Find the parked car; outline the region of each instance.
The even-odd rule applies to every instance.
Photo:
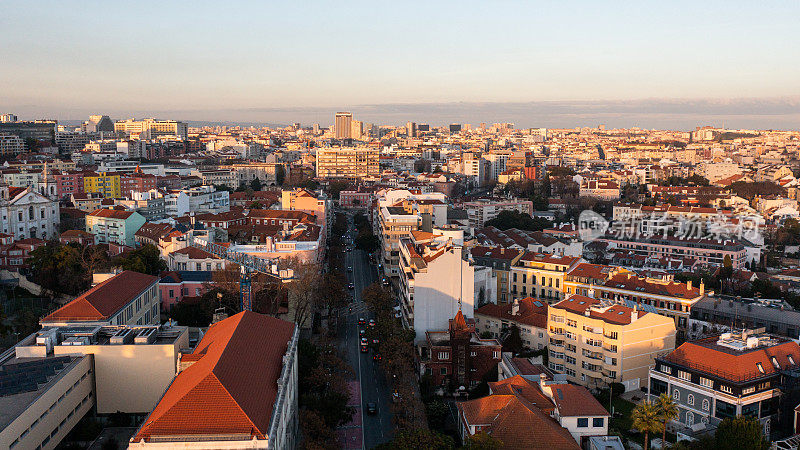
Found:
[[[367,404],[367,413],[371,415],[373,415],[377,414],[377,406],[375,403],[371,402]]]

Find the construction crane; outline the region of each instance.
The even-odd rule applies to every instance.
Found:
[[[214,243],[210,243],[200,239],[192,239],[189,244],[193,247],[203,250],[225,260],[238,264],[241,270],[240,287],[240,305],[242,311],[252,311],[252,294],[251,279],[253,274],[257,273],[261,273],[273,278],[278,282],[287,282],[291,280],[294,272],[290,269],[283,271],[279,271],[275,260],[262,258],[242,252],[231,250],[226,246]]]

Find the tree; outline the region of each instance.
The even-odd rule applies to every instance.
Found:
[[[115,260],[115,264],[121,267],[125,270],[130,270],[151,275],[156,275],[167,268],[166,264],[161,257],[158,249],[153,244],[145,244],[145,245],[131,252],[124,256],[120,256]]]
[[[250,186],[253,190],[254,191],[260,191],[262,188],[262,184],[261,180],[257,177],[256,177],[251,181]]]
[[[645,434],[644,450],[648,450],[649,437],[651,433],[656,433],[662,431],[663,424],[657,406],[652,402],[648,400],[644,400],[633,409],[631,414],[633,422],[633,427],[641,432]]]
[[[426,410],[429,428],[436,430],[443,430],[448,416],[450,414],[450,410],[448,406],[444,401],[438,400],[434,400],[426,405]]]
[[[666,427],[668,422],[678,417],[679,413],[678,407],[668,393],[662,393],[655,401],[656,406],[660,417],[663,423],[662,438],[662,448],[664,448],[666,441]]]
[[[449,450],[455,448],[455,443],[451,437],[425,428],[416,428],[409,430],[404,430],[396,434],[393,440],[375,448],[383,450],[388,449],[395,450]]]
[[[502,350],[505,352],[511,352],[515,354],[521,352],[524,346],[520,333],[519,329],[516,325],[512,325],[509,329],[509,334],[505,339],[502,344]]]
[[[283,186],[284,184],[285,179],[286,175],[285,169],[283,165],[277,165],[275,170],[276,184],[279,186]]]
[[[368,253],[371,253],[378,249],[380,245],[380,241],[375,235],[371,233],[359,233],[355,240],[356,248],[363,250]]]
[[[506,230],[512,228],[531,231],[540,231],[552,226],[551,222],[545,219],[537,217],[535,218],[519,212],[510,210],[500,211],[497,217],[486,222],[484,226],[493,226],[501,230]]]
[[[485,432],[480,432],[468,437],[464,446],[466,449],[475,450],[500,450],[504,445],[502,441]]]
[[[766,450],[769,446],[763,434],[762,427],[758,419],[741,416],[724,419],[719,425],[715,434],[715,448],[719,450]]]
[[[48,291],[60,294],[76,295],[88,289],[91,283],[91,272],[88,272],[81,255],[80,247],[76,245],[64,245],[57,241],[51,241],[31,252],[28,261],[32,275],[32,280]]]

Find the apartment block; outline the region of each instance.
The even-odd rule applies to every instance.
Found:
[[[649,368],[659,354],[675,348],[676,329],[673,319],[657,314],[653,307],[641,307],[632,302],[627,305],[574,294],[564,300],[549,306],[548,329],[550,338],[548,366],[552,371],[566,374],[567,380],[591,388],[603,387],[615,382],[624,384],[627,390],[634,390],[646,385]]]
[[[380,174],[379,165],[379,149],[376,147],[325,147],[316,150],[316,176],[319,178],[333,178],[356,179],[371,176],[376,176]]]
[[[551,254],[543,253],[526,252],[510,269],[510,287],[509,298],[514,299],[532,296],[550,303],[561,300],[564,296],[564,282],[567,272],[582,262],[582,258],[566,256],[555,256]]]
[[[800,346],[793,340],[764,333],[763,329],[753,330],[743,330],[685,343],[673,351],[659,355],[654,366],[649,370],[649,394],[654,395],[665,393],[671,396],[679,408],[680,414],[673,424],[674,431],[689,438],[714,430],[723,419],[739,416],[752,417],[760,421],[765,436],[769,438],[782,427],[784,433],[793,429],[793,420],[796,395],[789,397],[789,392],[782,392],[784,387],[796,386],[799,380]],[[786,404],[780,399],[786,394]]]
[[[482,228],[486,222],[495,218],[503,211],[513,211],[522,214],[530,215],[534,212],[532,200],[507,200],[503,201],[484,199],[462,203],[461,207],[467,211],[470,226],[474,228]]]
[[[135,234],[146,221],[142,215],[134,211],[129,211],[113,209],[98,209],[87,215],[86,216],[86,232],[91,233],[95,238],[95,243],[99,244],[104,243],[114,243],[122,245],[135,246]]]

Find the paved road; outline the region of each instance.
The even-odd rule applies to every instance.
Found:
[[[345,336],[342,343],[344,355],[356,373],[356,377],[360,384],[361,392],[361,409],[355,414],[362,414],[364,449],[370,449],[391,439],[392,429],[392,417],[390,407],[390,390],[386,381],[380,364],[373,361],[373,352],[361,353],[360,346],[358,319],[363,318],[369,320],[372,316],[367,307],[361,300],[361,293],[364,288],[377,280],[377,274],[375,266],[371,265],[367,255],[361,250],[354,249],[346,254],[346,265],[353,268],[353,272],[347,272],[348,282],[354,283],[354,289],[350,291],[354,298],[351,314],[347,315],[343,325],[344,329],[340,329],[340,336]],[[377,414],[371,415],[367,413],[367,403],[375,403],[377,407]],[[350,230],[351,237],[356,237],[351,225]]]

